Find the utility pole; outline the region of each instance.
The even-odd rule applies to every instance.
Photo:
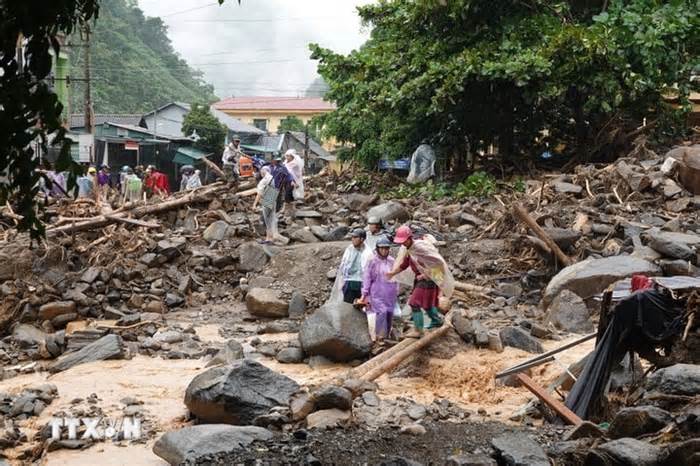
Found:
[[[84,41],[84,78],[85,82],[84,99],[84,123],[85,129],[88,134],[93,134],[93,122],[91,94],[90,61],[90,26],[86,23],[84,27],[85,40]],[[93,151],[94,147],[94,141],[90,148],[90,162],[94,161],[94,155]]]

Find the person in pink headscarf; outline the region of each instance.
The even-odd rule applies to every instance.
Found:
[[[304,197],[304,186],[303,177],[304,161],[297,153],[295,149],[288,149],[285,154],[285,167],[290,174],[292,179],[290,184],[292,191],[285,196],[285,202],[287,213],[293,220],[294,214],[294,201],[303,201]]]

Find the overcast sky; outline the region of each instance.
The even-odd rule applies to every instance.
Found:
[[[175,49],[188,63],[204,72],[206,80],[214,85],[218,97],[261,95],[295,96],[303,93],[316,77],[316,62],[309,59],[308,43],[314,42],[338,52],[346,53],[360,46],[368,36],[362,28],[354,7],[372,2],[369,0],[242,0],[239,7],[237,0],[227,0],[221,7],[216,0],[138,0],[140,7],[147,16],[160,16],[169,28],[169,35]]]

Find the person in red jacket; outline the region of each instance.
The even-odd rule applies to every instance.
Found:
[[[167,175],[157,170],[153,165],[149,165],[146,170],[146,175],[145,184],[147,191],[151,196],[156,195],[167,195],[171,192]]]

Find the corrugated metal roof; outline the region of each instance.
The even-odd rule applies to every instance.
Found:
[[[221,123],[228,127],[229,130],[236,133],[247,134],[265,134],[265,131],[250,125],[244,123],[240,120],[229,115],[211,106],[210,111],[217,119]]]
[[[109,121],[114,123],[138,126],[143,115],[137,114],[94,114],[94,124],[99,125]],[[70,128],[77,128],[84,127],[84,114],[72,114],[70,117]]]
[[[335,105],[320,98],[316,97],[307,98],[293,97],[277,97],[254,96],[250,97],[232,97],[224,99],[212,105],[219,110],[257,110],[280,111],[289,111],[293,110],[302,111],[330,111],[335,109]]]

